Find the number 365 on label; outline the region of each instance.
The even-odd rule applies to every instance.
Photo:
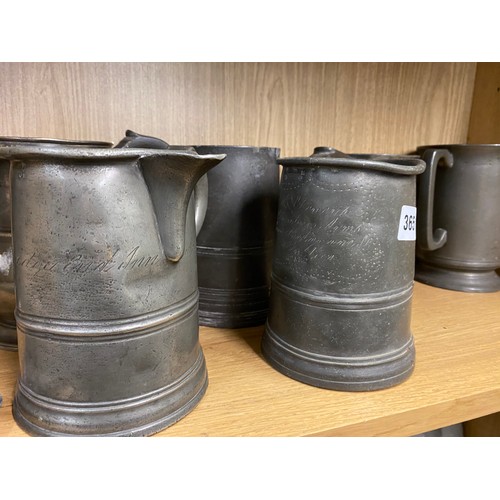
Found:
[[[403,205],[401,211],[399,226],[398,235],[397,239],[401,241],[412,241],[416,240],[416,207],[413,206]]]

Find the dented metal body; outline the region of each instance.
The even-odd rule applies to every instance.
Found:
[[[170,425],[191,411],[205,393],[208,381],[205,362],[198,335],[195,206],[191,194],[199,178],[222,160],[223,156],[201,156],[191,152],[145,149],[55,149],[48,146],[43,148],[0,148],[0,156],[13,155],[18,159],[11,168],[13,224],[14,271],[16,290],[16,315],[19,343],[20,372],[13,405],[14,419],[27,432],[38,435],[148,435]]]

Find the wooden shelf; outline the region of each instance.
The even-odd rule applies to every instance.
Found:
[[[3,111],[0,121],[4,135],[43,136],[118,141],[123,135],[125,127],[179,144],[242,144],[281,147],[281,157],[309,155],[316,145],[330,145],[350,153],[405,153],[422,144],[448,144],[470,142],[494,142],[498,131],[500,64],[494,63],[256,63],[0,63]],[[259,355],[262,327],[235,331],[201,328],[200,336],[209,371],[209,389],[196,409],[180,421],[157,436],[197,436],[410,435],[500,412],[500,294],[469,294],[433,288],[416,282],[412,322],[417,352],[416,370],[409,380],[396,387],[372,393],[345,393],[319,389],[296,382],[273,370]],[[11,417],[11,407],[18,367],[16,352],[0,351],[0,392],[4,399],[0,412],[0,436],[24,436]],[[183,109],[183,113],[157,113],[162,109]]]
[[[261,327],[238,330],[201,328],[200,336],[209,372],[209,387],[205,396],[197,407],[183,419],[155,436],[407,436],[479,417],[500,411],[500,293],[478,294],[449,291],[415,283],[412,322],[417,354],[415,371],[408,381],[393,388],[367,393],[347,393],[316,388],[293,380],[275,371],[265,362],[260,353]],[[12,399],[18,370],[17,352],[0,351],[0,392],[4,398],[0,414],[0,436],[27,436],[13,420],[11,412]]]

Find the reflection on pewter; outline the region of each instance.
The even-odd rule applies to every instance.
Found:
[[[262,341],[262,353],[272,366],[287,376],[312,385],[335,390],[364,391],[386,388],[404,381],[413,372],[415,357],[414,342],[410,329],[415,247],[415,176],[424,171],[425,163],[417,158],[380,155],[351,157],[333,149],[315,148],[315,154],[306,158],[287,158],[280,161],[284,168],[281,180],[275,250],[273,264],[270,311]]]
[[[419,178],[418,191],[419,218],[417,244],[416,280],[436,287],[467,292],[494,292],[500,289],[500,145],[469,144],[461,145],[421,146],[417,151],[428,164],[427,172]]]
[[[11,170],[13,216],[12,221],[20,370],[13,406],[14,419],[27,432],[37,435],[149,435],[171,425],[192,410],[204,395],[208,382],[205,361],[198,339],[195,206],[191,193],[199,178],[223,159],[222,155],[201,156],[193,152],[131,148],[98,149],[66,148],[0,146],[0,157],[17,159]]]
[[[10,172],[10,160],[0,159],[0,349],[15,350],[17,346],[16,324],[14,315],[15,303],[15,298],[12,257],[11,213]],[[80,148],[89,147],[111,147],[111,143],[95,141],[83,141],[41,138],[17,137],[0,137],[0,145],[49,145],[54,148],[61,147],[76,147]]]

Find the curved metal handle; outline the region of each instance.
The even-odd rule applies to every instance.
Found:
[[[193,195],[195,203],[195,218],[196,235],[197,237],[203,225],[205,218],[207,210],[208,202],[208,179],[207,174],[204,174],[197,183],[194,189]]]
[[[443,149],[428,149],[421,155],[427,166],[426,170],[419,177],[419,181],[418,200],[417,204],[419,212],[417,218],[417,241],[418,245],[422,250],[429,251],[436,250],[444,246],[447,240],[447,231],[442,228],[437,228],[433,231],[433,222],[434,200],[436,173],[440,160],[444,160],[443,165],[448,168],[453,166],[453,156],[449,150]]]
[[[126,130],[125,137],[114,146],[116,148],[134,148],[157,149],[171,149],[168,143],[156,137],[139,134],[131,130]]]

